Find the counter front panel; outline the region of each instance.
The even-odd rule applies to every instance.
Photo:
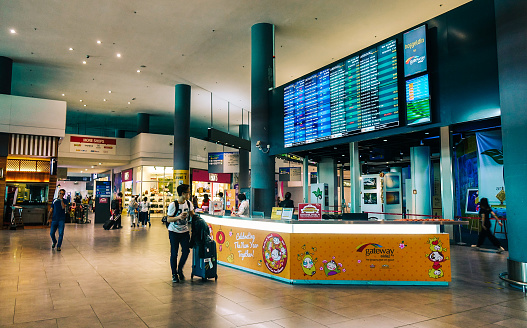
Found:
[[[449,235],[440,233],[424,234],[391,234],[309,233],[284,232],[282,225],[276,224],[278,229],[264,230],[238,226],[239,220],[233,219],[232,225],[220,224],[209,222],[211,233],[217,243],[217,251],[218,261],[222,264],[292,283],[345,283],[349,284],[356,283],[446,285],[451,280]]]

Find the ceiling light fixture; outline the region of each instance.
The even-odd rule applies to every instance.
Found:
[[[102,165],[102,163],[98,163],[98,165]]]
[[[138,73],[142,72],[138,69],[137,72]]]
[[[129,101],[128,104],[131,104]]]
[[[108,100],[104,99],[102,100],[105,102]]]
[[[386,142],[389,140],[385,139],[382,141]]]
[[[110,90],[107,92],[111,94],[113,92]]]
[[[81,62],[84,64],[87,64],[87,62],[85,61]]]
[[[86,104],[84,104],[84,107],[86,107]]]
[[[16,34],[16,30],[14,29],[10,29],[10,33],[12,34]]]
[[[99,40],[97,40],[97,44],[101,44],[102,42]]]
[[[71,46],[69,49],[69,51],[73,51],[74,50]]]
[[[66,94],[62,94],[63,98],[65,95]]]
[[[429,135],[429,132],[425,132],[425,135]]]
[[[82,98],[80,101],[81,102],[83,102]]]
[[[122,56],[120,55],[122,54],[118,53],[115,55],[119,58]]]

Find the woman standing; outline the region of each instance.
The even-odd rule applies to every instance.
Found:
[[[476,245],[472,245],[472,247],[480,247],[483,243],[486,236],[491,241],[494,246],[498,248],[497,253],[501,253],[505,250],[501,245],[498,239],[494,236],[490,230],[491,228],[490,216],[492,215],[497,221],[501,227],[502,223],[493,211],[488,202],[488,198],[482,198],[480,201],[480,206],[479,215],[482,221],[482,226],[478,236],[478,240]]]

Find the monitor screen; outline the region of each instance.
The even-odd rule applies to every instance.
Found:
[[[284,146],[289,147],[312,143],[391,127],[399,126],[397,58],[396,40],[391,40],[375,48],[359,53],[358,55],[337,63],[328,68],[315,72],[306,78],[290,83],[284,87]]]
[[[430,98],[428,74],[416,78],[410,79],[406,81],[406,98],[407,120],[407,125],[427,123],[431,122]]]
[[[426,26],[424,25],[415,29],[404,34],[403,38],[404,46],[404,67],[405,77],[424,72],[427,70],[426,45]]]

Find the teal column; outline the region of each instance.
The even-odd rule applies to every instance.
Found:
[[[352,142],[349,144],[350,154],[350,173],[351,195],[350,202],[351,204],[350,209],[350,213],[360,213],[360,184],[361,166],[359,158],[359,153],[358,142]]]
[[[2,94],[11,95],[12,73],[13,60],[7,57],[0,56],[0,94]]]
[[[175,105],[174,128],[173,159],[174,179],[176,180],[176,184],[190,183],[189,160],[190,162],[190,115],[191,93],[191,86],[184,84],[179,84],[175,86]]]
[[[318,164],[318,183],[325,183],[328,185],[329,207],[330,211],[336,210],[338,206],[338,188],[337,167],[334,159],[330,158],[323,158]]]
[[[412,200],[412,207],[409,212],[412,214],[431,215],[432,210],[431,205],[431,169],[430,150],[428,146],[420,146],[416,147],[411,147],[410,151],[411,167],[411,174],[412,194],[406,197],[410,196]]]
[[[138,113],[137,116],[137,132],[138,134],[145,133],[149,133],[149,122],[150,114],[146,113]]]
[[[245,188],[250,188],[249,179],[249,150],[239,149],[239,189]],[[239,137],[246,140],[250,140],[249,133],[249,125],[245,124],[239,125]]]
[[[274,203],[275,195],[275,157],[263,152],[268,151],[267,145],[269,145],[269,114],[270,108],[268,92],[274,85],[274,25],[266,23],[261,23],[251,26],[251,173],[251,186],[252,198],[250,203],[253,210],[263,211],[269,216]],[[255,146],[259,140],[261,144],[261,150]]]
[[[506,197],[507,224],[509,255],[508,271],[510,279],[517,281],[527,282],[527,239],[525,235],[527,228],[527,221],[526,217],[527,200],[525,186],[527,179],[527,153],[525,149],[525,140],[527,140],[527,117],[526,113],[527,95],[525,88],[525,78],[527,74],[527,62],[525,58],[525,49],[527,49],[527,42],[525,24],[527,20],[527,1],[500,0],[494,2],[495,6],[499,83],[504,167],[504,177]]]
[[[309,160],[307,155],[303,160],[303,202],[305,203],[309,203]]]

